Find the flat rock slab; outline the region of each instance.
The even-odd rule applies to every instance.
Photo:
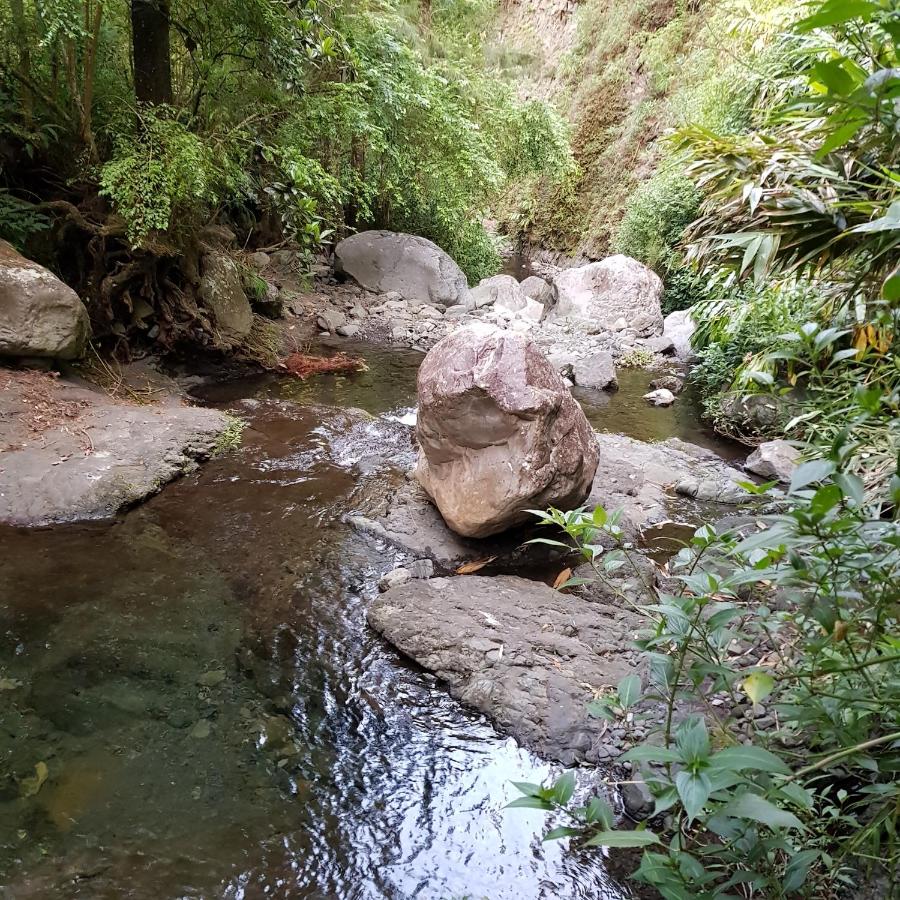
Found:
[[[462,576],[407,583],[378,597],[368,612],[368,622],[394,646],[445,681],[453,697],[489,716],[501,730],[508,732],[540,754],[569,766],[577,761],[598,762],[613,755],[605,745],[603,730],[587,713],[587,704],[598,694],[615,686],[624,676],[637,670],[638,656],[631,648],[635,621],[609,605],[574,595],[562,594],[541,583],[512,576]]]
[[[707,520],[712,512],[708,507],[691,509],[685,501],[693,500],[733,506],[752,500],[752,496],[738,486],[738,482],[748,480],[746,475],[728,464],[711,451],[675,438],[659,443],[648,443],[617,434],[597,434],[600,450],[600,460],[590,497],[586,505],[591,508],[601,505],[609,511],[623,510],[623,525],[632,535],[644,528],[676,517],[698,525]]]
[[[113,400],[104,394],[35,373],[0,372],[0,522],[31,526],[106,517],[156,492],[169,481],[196,467],[198,461],[209,458],[231,420],[219,411],[175,404],[145,406]]]

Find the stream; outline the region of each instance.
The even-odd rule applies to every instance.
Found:
[[[542,781],[554,769],[448,697],[436,679],[401,657],[366,627],[365,612],[380,575],[397,565],[402,553],[356,534],[341,518],[373,493],[390,491],[415,459],[408,415],[414,405],[418,354],[367,349],[368,372],[299,382],[266,375],[203,384],[194,390],[200,401],[235,412],[248,422],[242,446],[113,521],[31,530],[0,528],[0,892],[7,898],[312,898],[452,900],[625,897],[599,851],[569,854],[561,843],[541,844],[542,813],[502,808],[517,795],[509,780]],[[652,374],[625,370],[614,396],[578,395],[594,427],[652,441],[676,435],[733,457],[736,451],[700,429],[689,395],[668,410],[649,407],[641,397]]]

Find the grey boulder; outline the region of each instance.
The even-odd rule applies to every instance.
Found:
[[[465,275],[455,261],[437,245],[423,237],[387,231],[367,231],[349,237],[339,242],[335,250],[335,271],[354,280],[367,290],[377,293],[398,292],[404,299],[448,306],[470,303],[470,293]]]
[[[507,275],[498,275],[482,280],[471,292],[475,308],[494,307],[514,313],[524,309],[528,302],[528,296],[523,292],[515,278]]]
[[[89,318],[85,307],[76,293],[48,270],[21,255],[7,242],[0,240],[0,356],[39,357],[74,359],[81,356],[90,333]]]
[[[624,320],[624,325],[641,337],[655,337],[663,333],[663,318],[661,309],[662,281],[652,270],[633,259],[618,254],[602,261],[564,270],[553,279],[553,291],[555,302],[553,317],[580,320],[595,328],[612,330]]]
[[[643,399],[647,400],[656,407],[665,407],[670,406],[675,403],[676,398],[672,391],[665,388],[659,388],[644,395]]]
[[[213,326],[224,344],[236,344],[249,335],[253,324],[253,311],[244,289],[240,271],[234,260],[223,252],[208,251],[201,257],[201,278],[199,288],[199,296],[205,308],[210,312],[213,322]]]
[[[598,460],[598,448],[586,417],[556,371],[536,345],[523,336],[476,322],[442,339],[428,353],[419,371],[417,435],[420,449],[416,475],[452,530],[466,537],[487,537],[530,520],[529,509],[553,506],[568,509],[578,506],[588,495]]]
[[[693,350],[691,344],[691,339],[696,329],[690,310],[681,310],[669,314],[664,321],[663,335],[671,340],[674,347],[675,355],[681,359],[690,359],[693,355]]]
[[[573,367],[574,379],[575,384],[581,387],[598,390],[616,390],[618,386],[616,371],[612,355],[608,352],[601,351],[575,363]]]
[[[783,483],[789,483],[793,474],[799,463],[800,451],[791,444],[783,440],[773,440],[762,444],[749,456],[745,464],[745,469],[749,472],[768,479],[775,479]]]
[[[521,282],[520,287],[523,292],[529,297],[545,305],[551,301],[552,297],[552,289],[550,284],[544,279],[537,276],[530,276]]]

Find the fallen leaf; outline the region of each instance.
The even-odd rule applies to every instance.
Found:
[[[456,570],[456,574],[461,575],[471,574],[480,570],[492,562],[498,557],[493,556],[488,558],[473,561],[463,564]]]
[[[553,584],[554,590],[559,590],[572,576],[572,568],[566,568],[560,572]]]
[[[37,794],[49,776],[49,772],[46,762],[40,761],[35,766],[35,776],[22,779],[20,783],[20,792],[22,797],[31,797]]]

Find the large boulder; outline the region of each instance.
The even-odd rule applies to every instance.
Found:
[[[41,357],[72,359],[81,356],[90,333],[89,319],[86,309],[76,293],[48,270],[22,256],[7,242],[0,240],[0,356]]]
[[[653,271],[635,260],[622,255],[616,255],[602,261],[564,270],[553,279],[553,292],[556,303],[553,313],[553,318],[570,318],[584,321],[595,327],[611,331],[622,319],[627,327],[643,338],[661,335],[663,331],[663,318],[661,308],[663,283]]]
[[[335,250],[335,271],[353,279],[366,289],[378,293],[398,292],[404,299],[448,306],[470,303],[470,293],[465,275],[453,259],[434,243],[422,237],[386,231],[367,231],[349,237],[339,242]]]
[[[212,316],[214,326],[224,344],[238,343],[250,333],[253,323],[253,315],[250,303],[245,292],[240,271],[234,260],[224,252],[208,251],[201,258],[201,279],[199,289],[199,295],[203,304]]]
[[[674,347],[675,355],[682,359],[688,359],[693,356],[693,350],[691,344],[691,340],[696,328],[690,310],[680,310],[669,314],[664,321],[664,336],[670,339]]]
[[[531,340],[478,322],[444,338],[431,349],[419,369],[417,434],[420,448],[416,477],[435,502],[450,528],[467,537],[483,537],[498,533],[530,519],[528,509],[549,507],[575,508],[587,497],[598,462],[597,443],[584,414],[549,361]]]
[[[780,439],[760,444],[754,452],[750,454],[745,464],[745,470],[762,477],[774,479],[784,483],[790,483],[794,471],[799,464],[800,452],[797,448],[788,442]]]
[[[551,301],[552,297],[552,290],[550,284],[544,279],[538,276],[532,275],[523,280],[520,285],[522,291],[529,297],[545,305]]]
[[[510,275],[497,275],[481,281],[471,292],[472,299],[476,308],[493,307],[512,313],[518,312],[526,308],[529,298],[522,290],[517,280]]]
[[[619,387],[613,357],[609,352],[601,351],[574,363],[573,368],[574,383],[578,386],[596,390],[606,390],[615,391]]]

